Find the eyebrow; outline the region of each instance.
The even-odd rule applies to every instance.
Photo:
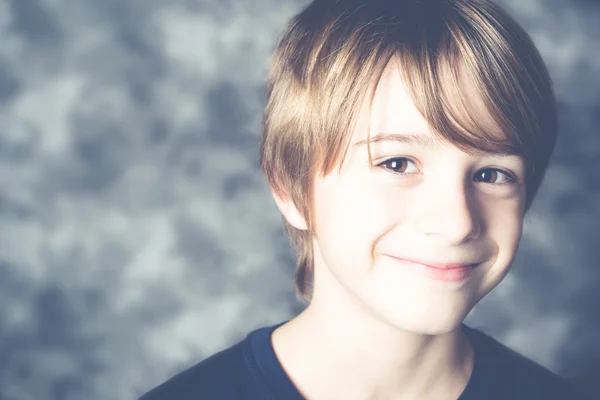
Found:
[[[355,143],[354,146],[359,147],[366,145],[368,143],[387,142],[387,141],[419,146],[424,147],[433,147],[442,144],[442,140],[427,133],[413,132],[401,133],[390,133],[382,132],[373,136],[369,139],[364,139]],[[517,154],[508,152],[492,152],[474,148],[469,150],[473,155],[501,157],[512,157],[523,158]]]
[[[354,144],[358,147],[365,145],[369,142],[373,143],[389,141],[407,144],[413,144],[425,147],[431,147],[442,142],[440,139],[428,135],[430,134],[413,132],[400,134],[398,133],[387,133],[383,132],[370,137],[370,139],[364,139]]]

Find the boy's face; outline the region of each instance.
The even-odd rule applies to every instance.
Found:
[[[316,295],[324,302],[329,295],[350,300],[346,304],[360,304],[360,311],[398,328],[421,333],[440,334],[453,330],[460,324],[475,304],[501,282],[509,270],[521,236],[525,202],[524,163],[519,157],[486,154],[470,155],[448,143],[431,141],[434,137],[427,123],[414,106],[405,88],[396,66],[391,62],[377,88],[371,110],[364,106],[340,171],[336,169],[325,177],[317,177],[314,182],[315,253]],[[478,264],[464,274],[458,269],[449,270],[444,264]],[[475,99],[471,105],[481,118],[488,118],[480,104]],[[366,144],[369,129],[371,133],[371,165]],[[437,264],[442,270],[428,268],[418,264]],[[416,264],[401,260],[421,261]],[[510,182],[515,177],[521,182]]]

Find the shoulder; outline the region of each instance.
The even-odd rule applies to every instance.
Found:
[[[480,369],[480,373],[486,376],[480,377],[490,385],[500,398],[536,400],[561,400],[565,399],[574,400],[588,400],[571,382],[480,331],[468,327],[469,335],[474,341],[476,362]]]
[[[238,381],[243,379],[244,367],[244,342],[242,341],[211,356],[189,368],[177,374],[142,396],[139,400],[188,400],[201,398],[222,399],[236,398],[236,390],[239,386]]]

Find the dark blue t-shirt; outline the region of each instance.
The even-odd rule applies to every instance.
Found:
[[[280,324],[274,326],[262,328],[252,332],[242,341],[212,356],[184,371],[142,396],[141,400],[304,400],[284,371],[275,354],[271,341],[271,334]],[[473,371],[465,389],[458,400],[588,400],[567,381],[505,346],[491,337],[478,330],[462,325],[471,340],[475,354]]]

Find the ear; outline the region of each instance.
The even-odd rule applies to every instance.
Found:
[[[302,215],[297,208],[289,195],[285,194],[280,194],[276,193],[272,188],[271,193],[277,206],[287,222],[297,229],[302,230],[307,230],[308,228],[305,219]]]

